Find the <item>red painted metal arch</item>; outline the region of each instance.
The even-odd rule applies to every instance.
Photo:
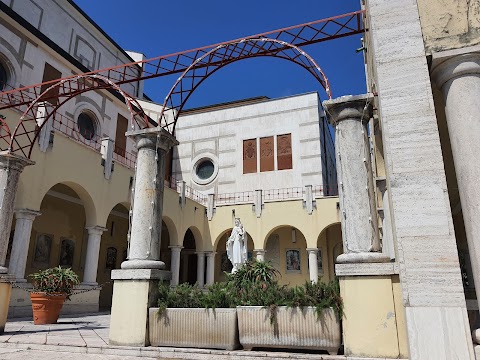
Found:
[[[190,97],[203,81],[220,69],[231,63],[244,59],[268,56],[275,57],[287,60],[299,65],[308,71],[320,84],[324,89],[329,99],[331,99],[331,91],[329,82],[325,74],[312,57],[295,45],[280,40],[261,37],[263,38],[249,38],[220,45],[204,54],[193,62],[186,69],[173,85],[164,101],[160,116],[161,122],[161,126],[170,133],[174,134],[179,115]],[[166,115],[170,112],[170,116]]]
[[[62,80],[43,91],[36,99],[31,102],[20,118],[19,122],[11,134],[8,142],[8,146],[7,150],[12,153],[18,153],[28,158],[31,157],[33,146],[40,133],[40,131],[51,117],[54,116],[59,108],[74,97],[78,95],[92,90],[107,89],[112,88],[123,96],[126,105],[131,115],[130,122],[131,129],[135,129],[135,124],[140,128],[144,128],[152,126],[149,119],[136,99],[127,93],[111,80],[103,76],[95,74],[83,74],[75,76],[75,80],[78,88],[71,92],[66,97],[58,97],[59,101],[55,104],[41,100],[45,95],[64,85],[67,80]],[[94,82],[90,86],[86,86],[87,81]]]

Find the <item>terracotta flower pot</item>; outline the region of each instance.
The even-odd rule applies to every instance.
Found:
[[[33,317],[35,325],[50,324],[57,323],[58,318],[64,302],[66,298],[65,294],[58,293],[50,295],[48,295],[45,293],[30,293],[31,302],[32,302]]]

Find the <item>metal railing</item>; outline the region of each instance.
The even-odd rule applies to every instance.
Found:
[[[69,118],[61,114],[55,114],[52,121],[52,125],[53,129],[63,134],[77,142],[78,142],[91,148],[100,153],[101,145],[101,137],[94,133],[86,131],[80,131],[77,127],[76,122]]]
[[[254,199],[255,193],[254,191],[248,191],[244,192],[240,192],[220,194],[215,194],[215,204],[220,205],[226,205],[246,203],[253,203]]]

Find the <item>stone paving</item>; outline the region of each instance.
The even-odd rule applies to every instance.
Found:
[[[223,359],[236,360],[250,360],[262,358],[284,359],[337,360],[354,360],[354,358],[316,354],[280,352],[274,351],[229,351],[205,349],[160,347],[126,347],[112,346],[108,344],[108,338],[110,314],[95,314],[77,317],[61,317],[57,324],[45,325],[33,325],[32,319],[12,319],[7,322],[4,335],[0,335],[0,359],[26,359],[26,358],[57,360],[68,358],[72,360],[96,360],[101,359],[112,360],[116,359],[129,360],[141,358],[145,360],[150,359],[176,359],[209,360]]]

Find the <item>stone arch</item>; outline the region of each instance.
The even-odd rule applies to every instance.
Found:
[[[190,231],[193,235],[195,242],[196,249],[197,251],[202,249],[203,245],[203,238],[201,233],[199,229],[195,226],[191,226],[187,229],[186,229],[183,235],[182,240],[182,245],[185,246],[184,242],[187,232]]]
[[[162,222],[163,220],[162,229],[162,233],[164,230],[164,225],[168,231],[169,237],[169,245],[182,245],[179,241],[178,232],[177,227],[174,221],[169,217],[165,215],[162,215]]]
[[[343,247],[341,227],[341,222],[336,222],[330,224],[323,228],[319,235],[317,239],[317,248],[321,249],[322,253],[322,257],[324,270],[324,280],[333,280],[335,277],[335,265],[336,257],[342,253],[343,253]]]
[[[97,282],[105,285],[100,289],[99,303],[99,307],[103,309],[108,309],[111,305],[113,290],[113,284],[109,282],[111,278],[111,270],[119,269],[122,262],[126,260],[128,249],[129,213],[129,204],[125,202],[120,202],[111,208],[105,224],[106,231],[103,232],[101,239],[99,254],[97,273]]]
[[[276,226],[269,230],[265,236],[264,235],[263,240],[262,249],[265,249],[268,240],[271,235],[276,231],[281,228],[286,227],[294,228],[300,232],[304,238],[307,243],[307,239],[306,234],[308,234],[308,232],[300,226],[297,226],[300,224],[282,224]]]
[[[17,60],[13,55],[8,48],[1,44],[0,45],[0,62],[6,67],[8,72],[9,80],[7,84],[13,88],[17,88],[20,83],[21,69],[20,65]],[[9,89],[5,89],[5,91]]]

